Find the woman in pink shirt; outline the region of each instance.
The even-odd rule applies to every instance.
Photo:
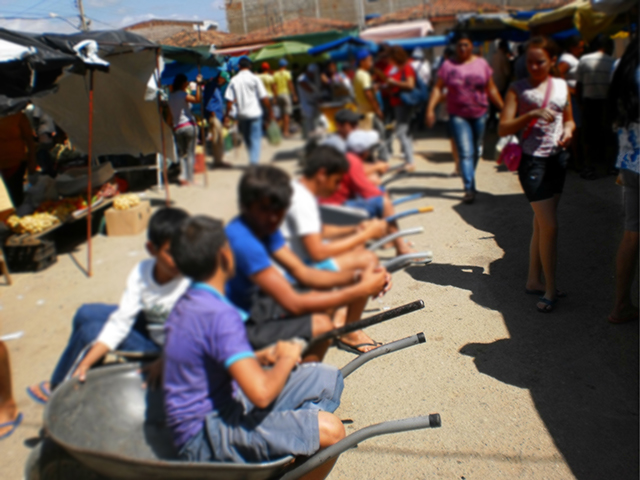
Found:
[[[435,108],[443,95],[443,88],[447,88],[447,107],[450,118],[450,126],[459,154],[465,193],[463,201],[470,204],[474,201],[476,192],[475,181],[475,169],[482,152],[482,145],[488,108],[489,98],[499,111],[503,109],[503,101],[492,79],[492,69],[484,59],[473,54],[473,44],[467,32],[460,32],[455,36],[456,59],[444,61],[438,72],[438,77],[430,98],[426,115],[426,123],[431,128],[435,123]]]

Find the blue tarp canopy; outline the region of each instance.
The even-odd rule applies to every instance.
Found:
[[[162,85],[171,85],[175,77],[176,76],[181,73],[186,75],[189,81],[195,81],[196,77],[198,74],[198,66],[193,64],[188,64],[177,62],[173,62],[166,64],[161,76],[161,81]],[[204,79],[212,78],[218,76],[220,69],[216,67],[203,66],[201,69],[201,73]]]
[[[449,42],[449,36],[443,35],[431,36],[401,39],[390,40],[386,43],[390,45],[396,45],[400,46],[406,50],[412,50],[416,48],[432,48],[442,46],[446,46]]]
[[[377,51],[377,44],[353,36],[349,36],[313,47],[307,51],[309,55],[318,55],[326,52],[337,51],[352,51],[354,52],[360,49],[365,48],[373,52]]]

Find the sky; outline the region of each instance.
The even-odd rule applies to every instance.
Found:
[[[156,0],[83,0],[84,13],[91,21],[90,30],[116,29],[153,18],[183,20],[209,20],[217,22],[220,30],[227,30],[224,0],[192,0],[188,2]],[[77,32],[80,23],[75,0],[0,0],[0,27],[15,30],[41,33],[45,32],[68,33]]]

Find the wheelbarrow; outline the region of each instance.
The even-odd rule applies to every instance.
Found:
[[[145,479],[172,480],[218,480],[244,480],[297,479],[363,441],[381,435],[442,426],[440,416],[436,414],[385,422],[369,426],[355,432],[334,445],[306,458],[289,456],[269,462],[259,463],[188,462],[180,461],[172,444],[170,431],[165,424],[162,390],[146,389],[140,369],[141,364],[133,363],[105,367],[89,371],[84,385],[74,378],[65,382],[56,389],[46,407],[44,415],[44,430],[47,438],[32,452],[27,462],[25,476],[26,480],[63,480],[79,478],[88,480]],[[382,346],[360,355],[340,369],[345,378],[370,360],[426,341],[424,333],[419,333]]]

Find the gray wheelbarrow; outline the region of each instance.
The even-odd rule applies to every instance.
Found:
[[[180,461],[172,445],[170,431],[165,425],[162,392],[145,388],[139,364],[124,364],[90,370],[83,385],[73,378],[59,386],[48,402],[44,416],[44,428],[47,439],[34,450],[27,462],[25,476],[26,480],[61,480],[80,478],[90,480],[143,479],[174,480],[241,480],[297,479],[328,460],[332,459],[361,442],[375,436],[419,429],[439,427],[442,423],[438,414],[385,422],[369,426],[355,432],[334,445],[306,458],[285,457],[271,462],[242,464],[214,462],[195,463]],[[425,342],[424,334],[420,333],[377,348],[359,356],[341,369],[344,377],[374,358]]]

